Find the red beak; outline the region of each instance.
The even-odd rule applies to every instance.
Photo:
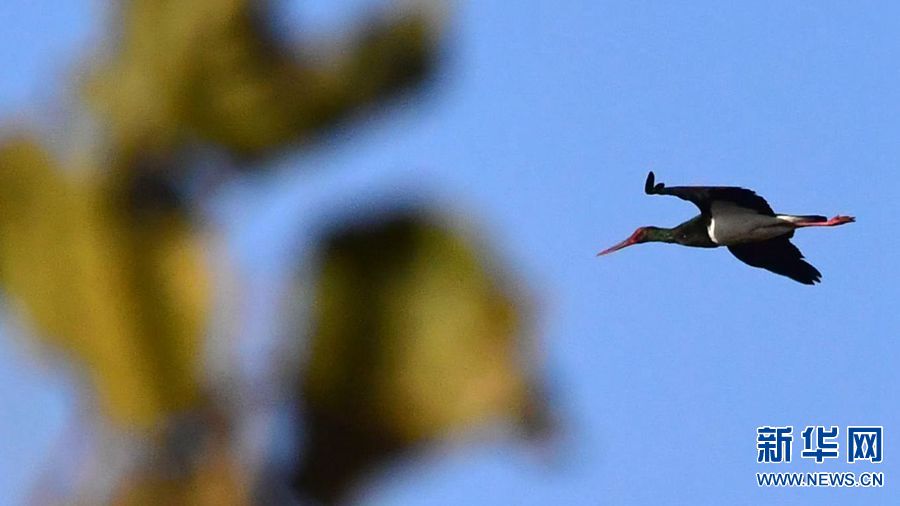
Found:
[[[643,230],[638,229],[628,238],[621,242],[609,248],[598,253],[597,256],[600,256],[615,252],[628,246],[634,245],[639,243],[639,238]]]

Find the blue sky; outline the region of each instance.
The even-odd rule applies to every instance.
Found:
[[[538,335],[566,435],[556,459],[547,463],[508,441],[456,449],[451,458],[422,460],[374,486],[369,504],[488,504],[503,500],[521,504],[893,504],[899,494],[894,431],[900,430],[898,327],[898,287],[895,168],[900,165],[900,6],[890,2],[755,2],[735,7],[721,3],[522,2],[460,2],[452,22],[446,70],[430,95],[345,134],[331,146],[307,156],[280,159],[271,174],[225,190],[216,205],[222,231],[243,269],[258,276],[257,307],[293,267],[287,260],[305,225],[359,201],[412,188],[471,218],[539,302]],[[694,215],[694,207],[677,199],[643,196],[642,184],[648,168],[668,184],[732,184],[754,188],[782,213],[857,215],[856,225],[798,232],[795,242],[823,274],[823,284],[811,288],[742,264],[725,252],[643,244],[597,260],[593,255],[645,224],[672,226]],[[0,92],[0,115],[43,109],[45,98],[61,91],[82,42],[98,31],[97,10],[89,0],[8,1],[1,6],[0,52]],[[884,471],[885,489],[759,489],[753,473],[775,469],[755,463],[757,425],[816,425],[884,425],[886,462],[876,465],[828,462],[815,471]],[[19,497],[24,465],[9,466],[48,446],[71,410],[67,387],[47,368],[33,368],[19,340],[0,334],[0,402],[11,409],[0,423],[0,499]],[[336,8],[323,0],[286,10],[316,27],[331,26],[374,1],[355,0]],[[795,462],[776,470],[814,470],[795,451]]]

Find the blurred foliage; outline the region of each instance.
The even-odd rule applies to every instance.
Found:
[[[121,14],[122,29],[120,45],[112,57],[88,82],[88,97],[106,119],[116,144],[126,155],[138,149],[166,152],[192,141],[214,142],[241,156],[262,155],[293,141],[306,141],[321,134],[321,130],[388,95],[420,82],[433,66],[435,42],[433,28],[421,12],[410,12],[385,20],[375,20],[361,32],[337,43],[334,51],[286,51],[272,34],[267,21],[269,2],[243,0],[134,0],[124,3]]]
[[[255,501],[255,480],[239,459],[234,413],[222,405],[203,369],[213,289],[206,236],[192,200],[204,195],[184,191],[191,150],[206,144],[231,155],[237,165],[294,146],[302,149],[334,125],[410,87],[420,86],[436,67],[439,25],[423,9],[403,9],[319,48],[287,48],[271,33],[269,3],[244,0],[131,0],[117,4],[115,44],[84,82],[85,98],[95,114],[97,133],[86,145],[74,143],[76,166],[63,167],[43,143],[25,134],[0,139],[0,284],[39,335],[75,359],[89,377],[100,413],[118,429],[143,439],[137,466],[121,479],[109,499],[116,504],[245,504]],[[522,348],[523,311],[472,242],[423,215],[411,212],[372,228],[337,230],[321,248],[321,275],[317,278],[309,361],[298,385],[285,385],[302,399],[306,445],[293,481],[305,495],[330,504],[346,496],[361,475],[406,450],[490,420],[513,419],[534,427],[542,409]],[[87,137],[72,133],[78,143]]]
[[[526,351],[521,340],[523,322],[519,303],[485,263],[476,247],[463,235],[434,223],[425,213],[403,213],[375,226],[358,227],[338,232],[324,243],[312,317],[315,330],[310,345],[311,356],[301,386],[308,443],[297,480],[301,488],[328,504],[339,498],[352,478],[427,440],[455,434],[480,423],[515,420],[531,428],[542,423],[535,408],[541,403],[524,368]]]
[[[200,347],[210,301],[208,273],[205,263],[203,239],[179,213],[160,214],[149,219],[125,203],[121,185],[113,184],[113,178],[61,170],[47,152],[30,139],[18,138],[5,141],[0,149],[0,278],[6,291],[21,305],[40,336],[45,336],[83,362],[90,377],[102,409],[117,423],[145,429],[160,422],[163,415],[189,406],[197,399]]]

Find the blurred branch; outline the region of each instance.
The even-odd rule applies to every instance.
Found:
[[[241,467],[241,459],[231,437],[230,420],[214,407],[192,411],[189,415],[172,417],[162,430],[153,432],[153,437],[161,439],[155,447],[155,452],[131,475],[125,477],[114,492],[110,502],[117,506],[153,506],[163,504],[199,506],[235,506],[253,504],[250,493],[253,476],[249,476]]]
[[[120,427],[138,432],[157,453],[115,490],[117,504],[240,504],[249,502],[252,477],[243,476],[229,413],[203,393],[200,380],[211,293],[205,241],[179,177],[198,142],[211,144],[245,161],[318,138],[329,128],[422,82],[433,72],[437,51],[437,30],[427,9],[413,9],[373,23],[337,44],[343,51],[288,50],[278,44],[266,20],[268,3],[243,0],[128,0],[119,6],[119,42],[107,61],[89,77],[84,94],[101,119],[102,146],[77,146],[88,155],[80,166],[61,168],[40,142],[24,136],[0,142],[0,282],[29,316],[38,334],[75,356],[86,368],[102,411]],[[376,226],[336,231],[322,246],[309,363],[298,384],[308,440],[294,483],[310,497],[329,503],[345,498],[359,478],[383,462],[426,443],[489,421],[508,420],[530,429],[542,426],[543,398],[536,390],[522,339],[525,309],[477,246],[462,233],[440,225],[426,215],[410,211]],[[183,421],[184,413],[201,414],[198,422]]]
[[[435,53],[426,15],[411,13],[370,27],[337,58],[313,65],[316,58],[291,55],[275,43],[264,20],[267,4],[242,0],[131,0],[120,5],[121,40],[112,60],[89,81],[88,97],[105,119],[110,136],[104,159],[93,159],[80,171],[61,170],[37,141],[18,137],[4,142],[0,154],[0,239],[0,270],[5,288],[22,302],[40,332],[85,361],[102,405],[115,420],[144,427],[158,422],[163,414],[192,405],[197,396],[200,342],[205,332],[209,300],[208,273],[203,257],[204,241],[192,225],[170,174],[184,168],[178,155],[198,138],[245,156],[259,156],[293,141],[305,140],[348,115],[425,77]]]

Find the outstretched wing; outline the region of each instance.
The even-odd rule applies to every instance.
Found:
[[[790,242],[790,235],[785,235],[764,241],[747,243],[729,246],[729,251],[741,261],[752,266],[762,268],[787,277],[804,284],[812,285],[820,281],[822,275],[815,267],[803,260],[803,256],[797,247]]]
[[[671,195],[693,203],[699,208],[702,214],[710,215],[712,202],[717,201],[729,202],[741,207],[753,210],[760,214],[774,216],[774,212],[765,199],[750,190],[738,187],[714,186],[688,186],[666,187],[664,183],[655,183],[655,174],[651,171],[648,175],[645,184],[645,193],[649,195]]]

